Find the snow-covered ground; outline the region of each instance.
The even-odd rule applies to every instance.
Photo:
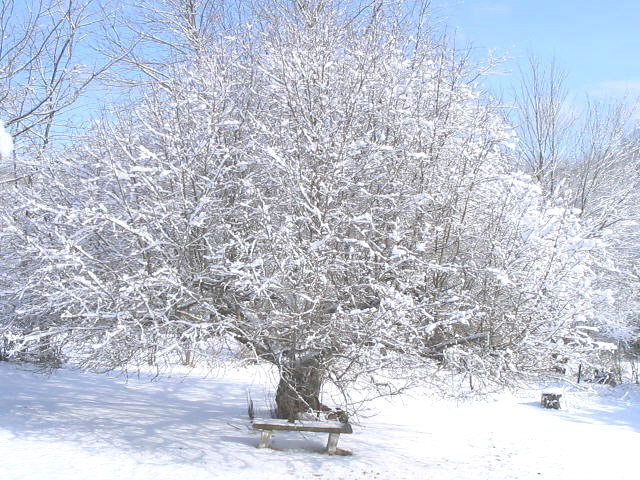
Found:
[[[192,373],[187,376],[176,374],[153,381],[146,378],[98,375],[66,370],[56,371],[50,376],[33,373],[11,364],[0,363],[0,478],[7,480],[30,479],[98,480],[105,479],[177,480],[274,478],[281,479],[535,479],[640,479],[640,389],[634,386],[565,391],[563,410],[544,410],[539,405],[540,390],[494,396],[487,400],[461,403],[432,399],[417,394],[375,403],[377,414],[354,425],[354,434],[341,436],[339,447],[353,451],[353,456],[328,456],[317,452],[326,442],[326,434],[274,433],[273,449],[257,449],[259,434],[248,428],[245,395],[249,387],[257,404],[267,397],[268,379],[255,368],[228,370],[216,376]]]

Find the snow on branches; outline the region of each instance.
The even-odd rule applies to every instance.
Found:
[[[11,154],[13,147],[13,140],[10,134],[5,130],[4,123],[0,120],[0,160],[7,160]]]

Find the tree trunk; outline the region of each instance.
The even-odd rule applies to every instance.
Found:
[[[319,399],[324,376],[324,370],[317,359],[308,359],[303,361],[299,361],[295,364],[291,366],[282,368],[280,379],[276,395],[276,418],[293,420],[297,418],[300,413],[304,412],[321,410],[322,405]]]

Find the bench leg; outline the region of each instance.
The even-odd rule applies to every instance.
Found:
[[[261,432],[261,436],[260,443],[258,447],[259,448],[267,448],[269,445],[272,433],[272,431],[270,430],[262,430]]]
[[[331,455],[335,454],[340,434],[338,433],[330,433],[329,436],[327,444],[327,453]]]

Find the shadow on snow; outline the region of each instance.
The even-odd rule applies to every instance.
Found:
[[[36,374],[13,365],[0,363],[0,427],[9,431],[18,437],[73,442],[93,451],[106,447],[111,447],[153,457],[154,463],[202,463],[235,470],[243,468],[246,455],[264,454],[264,460],[269,461],[269,451],[256,450],[259,434],[251,429],[247,418],[245,397],[247,385],[241,381],[218,378],[187,377],[184,381],[174,378],[157,381],[130,379],[128,383],[122,377],[61,370],[50,375]],[[283,435],[273,444],[280,449],[302,449],[294,455],[313,453],[324,448],[325,436],[307,436]],[[316,455],[306,459],[320,466],[331,457]]]

